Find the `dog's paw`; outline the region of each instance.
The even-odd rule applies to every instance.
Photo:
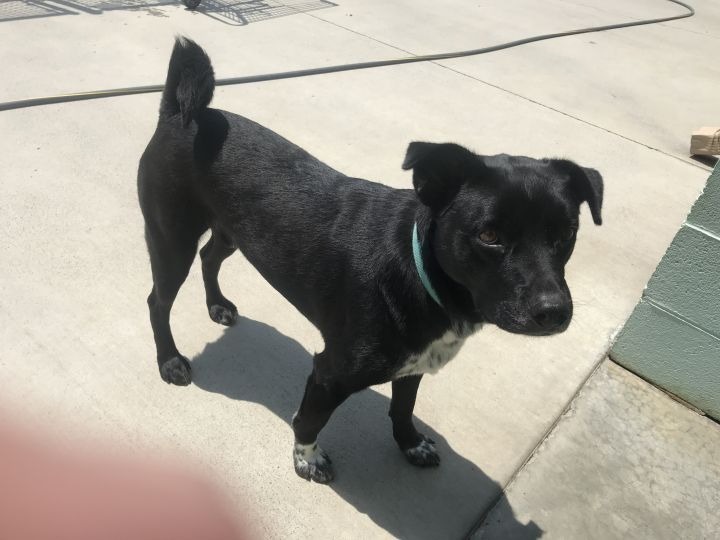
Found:
[[[208,309],[210,318],[217,323],[226,326],[232,326],[236,321],[238,317],[238,312],[236,307],[228,301],[225,305],[215,304],[211,305]]]
[[[188,360],[182,356],[178,355],[164,362],[160,367],[160,373],[163,380],[168,383],[180,386],[188,386],[191,382],[191,368]]]
[[[422,439],[418,445],[404,450],[404,453],[408,461],[412,464],[419,467],[437,467],[440,463],[440,456],[435,448],[433,439],[421,435]]]
[[[333,480],[334,474],[331,461],[328,455],[316,443],[306,445],[295,443],[293,453],[294,467],[296,472],[301,478],[323,484],[326,484]]]

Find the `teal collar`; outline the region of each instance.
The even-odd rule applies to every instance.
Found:
[[[412,244],[413,252],[413,256],[417,272],[423,285],[427,292],[440,307],[443,307],[438,295],[432,284],[428,275],[425,269],[422,257],[422,250],[418,235],[418,230],[417,223],[415,223],[413,229]]]

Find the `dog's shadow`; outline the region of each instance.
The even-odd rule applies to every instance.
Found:
[[[501,486],[450,447],[444,437],[416,418],[417,430],[435,439],[443,461],[438,469],[418,469],[407,463],[395,444],[387,414],[390,403],[386,396],[370,389],[351,397],[333,416],[320,437],[321,446],[333,457],[337,477],[330,488],[394,537],[415,539],[460,537],[469,532],[484,508],[501,494]],[[226,330],[218,340],[210,344],[192,361],[194,383],[200,388],[236,399],[261,404],[288,423],[299,404],[312,363],[311,355],[297,342],[268,325],[241,317],[235,326]],[[538,539],[543,533],[532,520],[527,526],[517,521],[509,507],[503,510],[503,530],[512,532],[512,538]],[[289,461],[286,482],[299,482]],[[291,452],[292,432],[288,428],[288,456]],[[328,489],[318,485],[316,489]]]

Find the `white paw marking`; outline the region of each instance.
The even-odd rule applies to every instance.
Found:
[[[295,442],[293,453],[294,466],[298,475],[308,480],[313,480],[319,483],[326,483],[333,479],[333,473],[330,460],[327,454],[315,443],[305,445]]]
[[[431,466],[438,465],[440,461],[439,455],[433,444],[427,440],[423,440],[415,447],[406,450],[405,453],[410,462],[416,465],[427,466]]]
[[[236,319],[236,313],[229,309],[223,306],[217,305],[212,305],[209,310],[211,319],[216,322],[228,326],[232,325]]]

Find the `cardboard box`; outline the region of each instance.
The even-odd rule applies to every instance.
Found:
[[[720,155],[720,127],[703,127],[693,133],[691,138],[690,155]]]

